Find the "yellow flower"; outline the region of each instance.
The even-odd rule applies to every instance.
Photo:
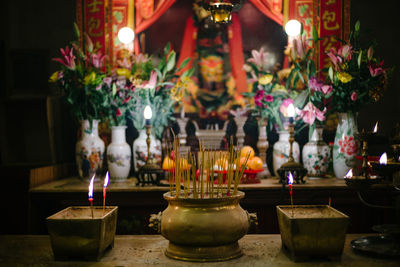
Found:
[[[269,74],[267,74],[258,79],[259,84],[264,85],[268,84],[272,81],[273,77],[273,75]]]
[[[96,74],[95,72],[91,72],[91,73],[85,76],[84,79],[84,84],[87,85],[93,83],[96,79]]]
[[[58,72],[54,72],[50,77],[48,81],[52,83],[53,83],[57,82],[58,78]]]
[[[284,86],[280,84],[277,84],[273,87],[272,92],[282,92],[286,93],[287,91],[285,87],[286,86]]]
[[[354,78],[351,75],[345,72],[341,72],[337,74],[338,79],[343,83],[347,83],[351,81]]]
[[[116,71],[118,76],[124,76],[128,78],[129,79],[131,75],[131,73],[128,69],[124,68],[117,68],[117,70]]]

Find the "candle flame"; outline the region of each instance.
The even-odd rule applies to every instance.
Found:
[[[345,178],[352,178],[353,176],[353,172],[351,168],[346,174],[344,177]]]
[[[288,184],[292,185],[293,183],[293,176],[291,172],[289,172],[288,179]]]
[[[107,187],[109,182],[109,174],[108,170],[105,176],[104,185],[104,187]]]
[[[379,160],[379,163],[382,164],[386,165],[387,163],[387,153],[386,152],[382,154]]]
[[[94,181],[95,175],[93,175],[93,177],[91,179],[89,186],[89,191],[88,193],[89,199],[92,199],[93,197]]]
[[[377,121],[374,128],[373,133],[377,133],[378,127],[378,121]]]
[[[288,109],[287,107],[287,111],[288,117],[294,117],[295,115],[295,109],[293,104],[289,104]]]

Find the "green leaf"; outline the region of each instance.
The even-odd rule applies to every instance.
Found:
[[[318,40],[318,33],[315,26],[313,26],[312,37],[315,44]]]
[[[298,108],[303,108],[307,99],[308,95],[308,91],[306,90],[301,91],[294,100],[294,106]]]
[[[166,71],[168,72],[172,70],[174,68],[176,60],[176,55],[175,51],[172,51],[169,55],[167,61]]]
[[[164,55],[167,55],[170,51],[170,44],[169,41],[164,49]]]
[[[74,31],[77,38],[78,40],[80,37],[80,31],[78,26],[76,22],[74,22]]]
[[[361,66],[362,54],[363,51],[361,49],[360,51],[357,62],[358,64],[358,68],[362,67]]]
[[[355,30],[357,33],[360,29],[360,21],[357,21],[355,24]]]
[[[188,63],[190,62],[191,58],[186,58],[181,64],[178,69],[178,70],[182,69],[187,66]]]
[[[333,69],[331,65],[329,68],[328,74],[329,72],[329,76],[332,82],[333,82],[334,78],[333,80]]]
[[[116,94],[116,83],[113,83],[112,88],[112,96],[114,97]]]

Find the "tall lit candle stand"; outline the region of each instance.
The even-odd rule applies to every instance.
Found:
[[[159,185],[160,181],[164,174],[161,168],[151,160],[151,154],[150,147],[151,141],[150,137],[151,131],[151,125],[150,121],[152,117],[152,111],[149,105],[147,105],[144,110],[144,114],[146,131],[147,137],[146,141],[147,145],[147,155],[146,164],[139,168],[138,177],[138,184],[143,186],[147,184],[152,185]]]
[[[396,159],[387,159],[387,154],[383,153],[378,162],[368,161],[368,142],[373,135],[376,134],[376,126],[374,132],[366,132],[363,130],[357,137],[363,142],[362,153],[363,160],[361,173],[357,174],[355,169],[350,169],[345,177],[346,185],[355,190],[361,202],[368,207],[373,208],[392,210],[397,214],[397,224],[376,225],[371,228],[380,233],[380,235],[375,235],[359,238],[351,241],[351,245],[353,249],[361,253],[365,253],[372,256],[385,257],[400,257],[400,197],[399,193],[400,189],[395,181],[395,176],[400,177],[400,162]],[[395,205],[391,206],[387,206],[372,204],[367,201],[362,197],[362,193],[373,189],[374,184],[393,186],[395,189]],[[370,169],[378,175],[371,175]]]
[[[304,178],[308,171],[299,163],[294,160],[293,156],[293,152],[294,132],[294,116],[295,114],[294,107],[292,104],[288,107],[289,123],[289,137],[290,149],[288,158],[288,162],[284,163],[277,171],[278,174],[283,187],[287,184],[287,178],[290,172],[292,174],[294,179],[297,184],[301,183],[305,183]]]

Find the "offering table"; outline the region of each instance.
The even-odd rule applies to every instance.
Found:
[[[347,187],[343,179],[329,178],[306,178],[306,184],[293,184],[295,189],[293,194],[294,204],[327,204],[330,197],[332,206],[350,217],[350,225],[347,233],[358,233],[371,232],[371,227],[374,225],[394,222],[394,213],[388,210],[371,209],[362,204],[355,191]],[[150,214],[158,213],[167,207],[167,203],[163,198],[163,194],[169,190],[168,185],[162,186],[136,186],[136,178],[129,178],[124,182],[110,183],[107,190],[107,205],[118,206],[118,217],[117,234],[154,234],[155,232],[147,226]],[[76,177],[70,177],[41,185],[30,189],[29,194],[29,234],[47,234],[45,218],[69,206],[75,206],[88,205],[87,198],[88,181],[81,180]],[[240,184],[238,188],[246,194],[241,203],[242,207],[248,211],[257,213],[259,225],[258,229],[251,229],[249,233],[270,234],[279,233],[276,211],[276,206],[290,204],[290,199],[288,189],[282,187],[277,178],[262,179],[260,184]],[[376,185],[369,191],[363,194],[364,198],[378,204],[391,204],[394,190],[392,186]],[[94,205],[102,205],[102,182],[95,182]]]
[[[105,252],[104,256],[97,262],[69,261],[65,262],[61,261],[54,261],[49,238],[47,235],[6,235],[0,237],[0,266],[83,266],[127,266],[193,266],[195,263],[177,261],[170,259],[164,255],[164,251],[167,246],[168,241],[159,235],[145,235],[137,236],[133,235],[116,236],[114,248]],[[335,266],[372,266],[376,267],[383,266],[387,267],[392,266],[398,266],[398,261],[395,259],[377,259],[356,254],[352,250],[350,246],[350,241],[365,235],[363,234],[351,234],[347,235],[343,253],[341,259],[337,261],[330,261],[323,259],[314,260],[301,263],[291,261],[281,247],[281,240],[280,235],[247,235],[239,241],[244,253],[240,258],[224,262],[214,263],[202,263],[201,266],[239,266],[243,267],[250,266],[320,266],[324,265]]]

